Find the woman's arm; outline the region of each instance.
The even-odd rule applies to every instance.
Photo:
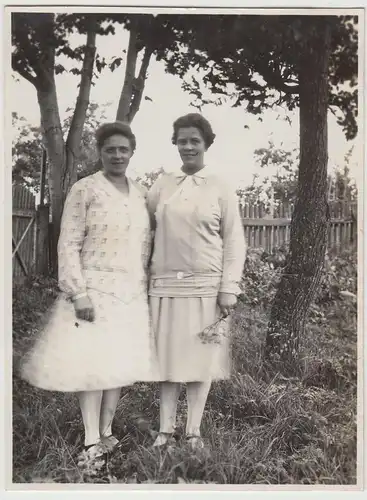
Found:
[[[156,225],[156,220],[155,215],[157,207],[159,202],[161,187],[164,181],[165,174],[161,174],[158,178],[154,183],[149,190],[147,194],[147,205],[150,217],[152,231],[155,231]]]
[[[221,223],[221,229],[220,233],[223,241],[223,272],[219,292],[237,295],[241,292],[239,285],[241,280],[246,256],[246,244],[244,235],[244,231],[240,215],[237,195],[227,187],[222,187],[221,206],[222,210]]]
[[[58,263],[59,285],[60,289],[68,295],[73,301],[87,295],[86,285],[82,271],[80,255],[86,233],[87,192],[86,187],[84,182],[77,182],[72,187],[67,197],[64,208],[62,218],[60,235],[58,243]]]

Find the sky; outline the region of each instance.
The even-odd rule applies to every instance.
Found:
[[[236,187],[245,187],[251,184],[254,174],[259,174],[261,178],[275,171],[260,169],[254,158],[254,151],[258,148],[266,147],[271,140],[279,149],[292,150],[299,147],[299,120],[298,111],[291,112],[280,107],[273,111],[266,111],[262,116],[262,122],[242,108],[231,108],[230,103],[221,106],[207,105],[202,108],[202,113],[210,122],[216,135],[216,140],[206,154],[206,163],[214,171],[222,175]],[[142,99],[141,107],[132,124],[132,128],[137,139],[137,150],[131,161],[128,173],[133,177],[162,168],[170,172],[180,168],[180,161],[176,148],[171,143],[173,121],[179,116],[197,110],[189,106],[192,98],[182,90],[180,78],[165,73],[164,63],[152,60],[149,68],[144,95],[150,97],[152,101]],[[107,119],[114,121],[124,77],[124,63],[114,73],[106,69],[95,82],[91,92],[90,100],[101,105],[110,103],[107,109]],[[40,121],[36,92],[33,86],[22,78],[17,82],[13,79],[11,83],[11,109],[23,116],[33,125],[38,126]],[[336,165],[343,166],[345,155],[356,141],[346,141],[344,134],[333,115],[329,112],[329,169]],[[56,77],[61,120],[65,116],[66,108],[75,106],[78,78],[67,72]],[[128,43],[128,33],[119,27],[114,35],[97,37],[97,52],[108,60],[115,56],[120,56]],[[360,170],[358,164],[358,150],[356,147],[350,164],[352,176],[357,177]],[[84,37],[76,34],[73,38],[73,44],[84,43]]]

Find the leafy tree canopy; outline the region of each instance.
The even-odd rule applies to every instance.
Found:
[[[175,17],[176,47],[168,53],[162,49],[158,54],[158,58],[165,58],[167,62],[167,72],[177,75],[184,79],[183,88],[191,93],[194,98],[193,104],[200,108],[204,104],[211,102],[222,103],[220,101],[205,97],[203,86],[215,96],[231,98],[233,107],[243,106],[247,112],[258,115],[267,109],[279,105],[284,105],[291,111],[299,105],[299,76],[303,58],[303,48],[307,40],[318,33],[319,24],[324,16],[255,15],[181,15],[179,16],[157,16],[164,18],[169,22]],[[329,107],[337,116],[338,124],[342,127],[347,139],[353,139],[357,133],[358,33],[358,16],[328,16],[328,22],[331,29],[331,56],[329,62],[328,82],[329,90]],[[202,78],[199,82],[198,73]]]

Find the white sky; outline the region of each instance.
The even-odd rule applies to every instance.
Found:
[[[202,112],[209,120],[217,137],[206,156],[206,163],[215,171],[223,174],[237,187],[250,185],[254,173],[263,172],[264,176],[269,175],[269,171],[259,170],[253,155],[255,149],[267,146],[269,139],[277,146],[289,150],[299,146],[299,132],[298,111],[291,113],[282,108],[275,111],[268,111],[262,115],[263,121],[259,122],[255,116],[246,113],[242,108],[231,108],[229,104],[218,107],[211,105],[203,107]],[[132,124],[133,130],[137,138],[137,150],[130,164],[129,173],[132,177],[163,167],[167,170],[174,170],[180,168],[180,161],[175,147],[171,144],[172,124],[177,117],[188,112],[196,111],[190,105],[191,97],[181,89],[181,82],[179,78],[165,73],[163,64],[152,60],[144,93],[154,101],[142,100],[141,107]],[[114,120],[124,76],[124,63],[112,73],[106,69],[92,87],[91,100],[101,105],[110,102],[108,119]],[[23,116],[34,125],[39,125],[40,118],[36,92],[33,86],[21,77],[19,82],[12,81],[11,109]],[[329,167],[343,164],[344,155],[356,141],[346,141],[343,131],[337,124],[334,116],[330,112],[329,121]],[[78,78],[70,74],[64,74],[56,77],[61,120],[65,115],[66,108],[75,106]],[[106,37],[99,36],[97,40],[97,51],[108,60],[115,56],[122,56],[122,50],[127,48],[128,34],[119,27],[114,35]],[[353,176],[357,176],[358,151],[354,151],[352,159],[351,170]],[[289,115],[291,124],[281,118]],[[78,40],[84,41],[84,37],[78,36]],[[248,125],[250,129],[245,129],[243,125]]]

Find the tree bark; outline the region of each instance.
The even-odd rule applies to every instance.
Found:
[[[80,149],[84,125],[89,103],[96,49],[96,20],[92,18],[87,34],[87,38],[80,82],[79,91],[73,116],[71,122],[66,142],[67,160],[68,166],[67,171],[68,175],[68,179],[64,179],[65,184],[62,190],[67,193],[72,185],[77,181],[77,167],[80,155]]]
[[[51,204],[52,228],[51,263],[52,272],[57,274],[57,244],[60,232],[61,218],[66,197],[71,187],[77,181],[77,168],[80,150],[80,145],[87,109],[88,109],[96,47],[96,26],[91,24],[90,30],[88,31],[86,49],[82,69],[82,74],[77,101],[66,143],[64,139],[59,112],[55,80],[53,67],[43,71],[43,78],[38,80],[37,93],[41,116],[41,121],[49,163],[48,179]]]
[[[129,122],[129,115],[134,85],[137,59],[138,54],[137,45],[137,31],[133,24],[130,30],[128,49],[127,54],[126,65],[124,82],[120,98],[116,116],[116,120],[121,121]]]
[[[147,76],[147,72],[149,65],[151,57],[153,51],[151,47],[146,46],[139,73],[138,77],[135,81],[135,84],[133,90],[133,95],[128,115],[128,120],[130,124],[139,110],[145,85],[145,81]]]
[[[279,363],[279,369],[285,373],[294,373],[300,342],[305,332],[305,325],[310,307],[320,282],[327,243],[327,169],[328,155],[327,132],[328,82],[328,65],[330,46],[330,34],[326,17],[316,29],[315,20],[310,17],[306,22],[305,36],[300,66],[300,159],[298,181],[298,194],[292,218],[290,245],[285,268],[272,305],[266,338],[265,353],[266,358],[274,363]],[[307,34],[307,24],[309,31],[312,35]]]
[[[57,268],[57,256],[56,252],[58,236],[60,231],[60,224],[64,200],[63,187],[63,178],[65,177],[66,163],[66,153],[59,113],[56,89],[55,83],[53,75],[48,75],[48,82],[37,89],[37,94],[41,117],[41,121],[48,158],[48,179],[51,204],[51,213],[53,226],[52,239],[52,251],[51,260],[54,273]]]

